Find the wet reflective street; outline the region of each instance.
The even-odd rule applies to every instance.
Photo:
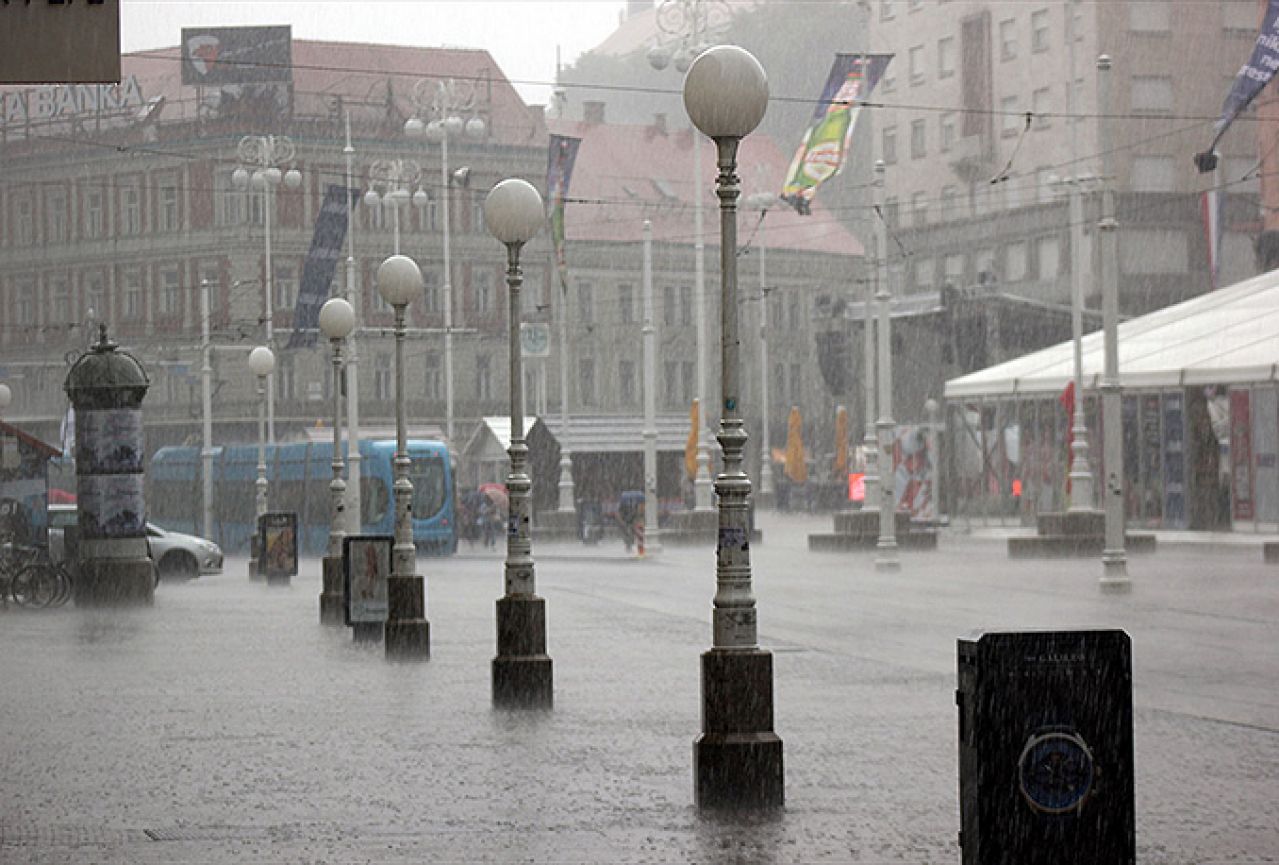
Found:
[[[774,819],[741,822],[701,817],[692,806],[692,742],[699,733],[698,656],[708,648],[715,559],[707,548],[669,548],[659,557],[635,560],[620,545],[535,544],[538,587],[547,602],[549,651],[555,662],[555,709],[548,713],[506,713],[490,708],[489,664],[494,653],[494,604],[502,589],[501,551],[466,547],[453,559],[418,559],[426,580],[433,658],[426,664],[388,664],[380,646],[355,646],[348,630],[318,624],[319,561],[309,559],[288,588],[249,582],[242,559],[229,559],[223,574],[159,586],[154,608],[121,612],[75,609],[0,612],[0,760],[0,863],[313,862],[956,862],[958,827],[954,640],[976,629],[1121,627],[1133,636],[1138,854],[1143,863],[1265,862],[1279,850],[1279,695],[1273,687],[1279,667],[1279,568],[1262,565],[1259,544],[1175,546],[1130,561],[1131,596],[1104,596],[1097,589],[1099,562],[1009,562],[1002,540],[947,534],[936,553],[903,551],[901,574],[875,573],[872,553],[809,553],[805,533],[829,530],[829,518],[765,515],[753,559],[762,645],[774,652],[776,729],[785,743],[786,809]]]

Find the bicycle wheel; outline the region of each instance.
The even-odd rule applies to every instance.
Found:
[[[11,590],[13,598],[18,605],[37,609],[47,606],[54,596],[57,588],[57,577],[53,567],[45,563],[33,563],[25,566],[14,577]]]
[[[72,577],[69,570],[62,564],[55,564],[54,568],[55,582],[55,591],[48,605],[54,607],[62,606],[71,598],[73,590]]]

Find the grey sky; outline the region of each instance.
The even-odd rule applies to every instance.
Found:
[[[391,44],[485,48],[493,55],[504,74],[514,82],[527,102],[547,103],[555,73],[557,44],[565,64],[601,41],[616,28],[624,3],[619,0],[464,0],[274,0],[270,2],[237,2],[225,0],[122,0],[122,50],[127,51],[178,45],[182,26],[292,25],[294,37]]]

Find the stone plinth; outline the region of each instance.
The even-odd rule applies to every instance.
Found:
[[[322,590],[319,597],[320,611],[320,620],[322,624],[340,626],[345,625],[345,616],[344,559],[340,556],[333,557],[325,555],[322,559]]]
[[[701,685],[703,735],[694,742],[694,777],[696,806],[703,809],[758,810],[781,808],[784,803],[783,744],[773,729],[773,674],[771,653],[760,650],[712,650],[702,654]]]
[[[497,655],[492,662],[492,697],[495,705],[513,708],[550,708],[553,703],[553,661],[546,653],[546,619],[544,598],[532,595],[508,595],[498,600],[496,605]]]
[[[1105,545],[1105,511],[1095,510],[1047,512],[1038,514],[1036,536],[1008,538],[1008,553],[1011,558],[1088,558],[1101,556]],[[1155,552],[1156,540],[1152,533],[1125,532],[1125,553],[1146,554]]]
[[[74,586],[74,601],[77,607],[143,606],[153,605],[156,580],[155,565],[149,558],[137,559],[88,559],[80,561]]]

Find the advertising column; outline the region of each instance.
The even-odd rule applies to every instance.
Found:
[[[101,326],[99,342],[74,363],[63,386],[76,412],[76,465],[80,563],[74,598],[78,606],[153,603],[155,574],[146,537],[143,461],[144,443],[141,405],[150,383],[139,361],[108,340],[105,324]]]

